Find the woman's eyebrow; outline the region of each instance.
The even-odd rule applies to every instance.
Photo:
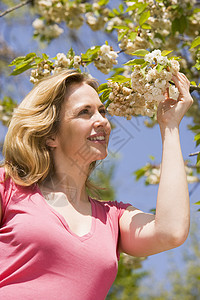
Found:
[[[81,110],[79,109],[90,108],[93,106],[89,105],[81,105],[75,108],[75,112]],[[103,104],[99,106],[98,109],[105,108],[105,107]]]

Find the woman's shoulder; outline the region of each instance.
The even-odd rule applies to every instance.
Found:
[[[99,207],[101,207],[105,210],[113,211],[117,212],[120,217],[123,213],[125,209],[126,210],[127,206],[128,207],[132,205],[129,203],[125,203],[120,201],[120,202],[115,200],[111,201],[112,200],[101,200],[93,199],[92,197],[92,199],[96,204]]]
[[[91,199],[97,203],[98,204],[102,206],[108,206],[112,207],[121,208],[127,207],[131,205],[130,203],[125,203],[121,201],[113,200],[101,200],[95,199],[90,197],[90,199]]]

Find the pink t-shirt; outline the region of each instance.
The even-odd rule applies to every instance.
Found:
[[[78,236],[71,231],[65,219],[48,204],[42,195],[37,185],[26,188],[17,185],[10,179],[4,180],[4,170],[0,167],[0,193],[2,202],[3,216],[0,228],[0,299],[13,300],[23,299],[26,300],[31,300],[35,299],[40,300],[104,300],[115,278],[117,273],[119,254],[118,249],[119,227],[119,220],[125,209],[131,204],[125,204],[117,202],[101,202],[90,198],[92,209],[92,225],[89,233],[81,237]]]

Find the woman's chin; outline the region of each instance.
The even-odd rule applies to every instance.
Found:
[[[106,158],[108,154],[108,152],[106,149],[105,151],[101,152],[103,151],[96,153],[95,154],[92,158],[92,161],[102,160]]]

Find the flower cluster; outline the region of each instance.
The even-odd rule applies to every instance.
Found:
[[[98,3],[94,2],[91,7],[91,11],[90,11],[85,14],[86,22],[90,27],[93,31],[95,31],[103,29],[105,25],[108,21],[108,18],[110,10],[108,8],[100,6]]]
[[[66,22],[67,26],[71,28],[77,29],[81,27],[84,23],[84,19],[82,15],[86,12],[86,4],[82,3],[76,4],[78,3],[70,3],[70,1],[48,0],[36,0],[36,4],[35,6],[39,14],[43,17],[44,17],[47,22],[52,22],[59,23],[63,21]]]
[[[39,35],[46,40],[51,40],[51,39],[59,37],[63,32],[63,29],[56,24],[49,25],[47,26],[44,21],[38,18],[33,21],[32,25],[35,30],[34,29],[34,34],[35,36]]]
[[[149,163],[147,170],[144,175],[146,178],[146,184],[159,184],[161,171],[160,165],[156,166],[151,166]],[[192,183],[199,182],[199,178],[193,174],[193,170],[189,167],[186,165],[185,164],[185,169],[187,177],[187,182],[191,184]]]
[[[99,69],[102,73],[107,74],[108,74],[113,67],[114,64],[115,66],[118,62],[117,60],[118,54],[114,51],[112,49],[109,45],[102,45],[98,53],[98,58],[94,61],[94,65],[95,65],[97,69]]]
[[[30,81],[34,84],[38,83],[42,78],[51,74],[53,74],[57,73],[63,69],[69,68],[69,67],[77,69],[80,68],[82,61],[80,56],[76,55],[69,55],[67,56],[63,53],[57,53],[57,55],[54,64],[50,61],[48,60],[44,60],[38,64],[37,63],[37,68],[32,70],[31,72]]]
[[[4,107],[1,105],[0,106],[0,119],[4,125],[7,125],[11,118],[11,115],[6,114],[4,111]]]
[[[127,54],[133,53],[134,52],[139,49],[145,49],[151,47],[149,39],[149,37],[150,39],[152,34],[145,30],[140,30],[140,31],[133,41],[129,38],[128,39],[128,35],[124,35],[119,44],[119,47]],[[119,30],[119,35],[122,31],[123,33],[123,30]]]
[[[127,118],[127,119],[131,119],[131,116],[138,115],[142,115],[151,117],[155,115],[159,102],[166,100],[165,99],[164,93],[169,86],[169,95],[172,99],[177,100],[179,95],[178,89],[174,86],[169,84],[169,82],[172,78],[172,74],[176,74],[179,70],[179,62],[173,59],[169,60],[166,56],[162,56],[162,55],[160,50],[154,50],[154,51],[144,56],[143,65],[136,65],[131,75],[131,86],[127,87],[128,86],[120,85],[115,82],[109,82],[108,85],[112,91],[109,96],[109,99],[111,102],[108,107],[108,110],[111,115],[123,116]]]
[[[50,75],[51,73],[52,68],[51,65],[49,65],[44,59],[44,61],[38,64],[36,69],[31,70],[30,82],[33,82],[31,83],[36,84],[42,79],[46,76]]]
[[[132,89],[116,82],[108,81],[108,86],[112,91],[109,95],[109,101],[111,101],[107,109],[110,115],[123,116],[127,118],[127,121],[131,119],[133,115],[142,114],[142,110],[141,109],[145,104],[145,98],[141,96],[138,99],[136,93],[133,93]]]
[[[0,99],[0,121],[1,121],[3,125],[8,126],[11,119],[12,118],[13,110],[16,108],[17,104],[13,102],[12,101],[9,97],[8,99],[5,99],[6,101],[3,100],[2,102]]]

